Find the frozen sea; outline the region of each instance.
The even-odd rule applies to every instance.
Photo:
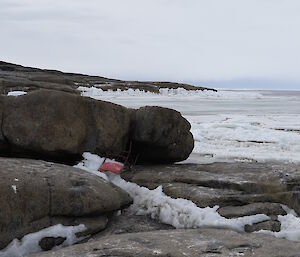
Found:
[[[191,124],[191,128],[195,141],[195,147],[190,157],[186,162],[201,163],[208,163],[218,161],[226,161],[256,162],[271,161],[300,162],[300,91],[267,91],[221,90],[217,92],[205,91],[161,90],[161,94],[146,93],[142,91],[134,90],[112,92],[112,91],[105,92],[96,88],[87,88],[81,87],[82,94],[96,99],[106,100],[129,107],[136,108],[146,105],[169,107],[179,111]]]

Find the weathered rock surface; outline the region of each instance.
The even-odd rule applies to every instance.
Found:
[[[64,237],[46,237],[42,239],[41,239],[39,243],[39,247],[40,246],[42,250],[47,251],[51,250],[53,248],[62,244],[67,239]]]
[[[264,213],[271,217],[275,217],[286,214],[279,204],[284,204],[293,209],[299,214],[300,212],[300,166],[296,164],[264,163],[216,163],[207,165],[191,164],[162,165],[150,166],[137,166],[131,171],[127,171],[122,174],[122,178],[152,189],[162,184],[164,193],[174,198],[183,198],[191,200],[200,207],[213,206],[217,205],[220,206],[219,213],[225,217],[230,218],[260,213]],[[265,222],[264,227],[274,227]]]
[[[146,232],[160,230],[171,230],[176,229],[170,225],[164,224],[147,216],[140,216],[136,215],[129,210],[125,208],[119,215],[115,215],[109,219],[106,229],[92,236],[93,239],[96,239],[111,235],[118,234],[131,233]]]
[[[280,204],[276,203],[252,203],[247,205],[241,206],[230,206],[222,207],[218,209],[218,213],[223,216],[227,218],[234,218],[238,217],[247,216],[258,214],[264,214],[269,216],[274,215],[278,216],[279,215],[286,215],[286,213]]]
[[[130,115],[130,111],[124,107],[114,104],[57,91],[41,90],[21,97],[7,97],[4,102],[2,125],[2,134],[8,147],[8,152],[12,154],[19,154],[22,156],[36,156],[55,160],[73,158],[80,158],[84,151],[94,152],[102,156],[119,155],[125,150],[129,139],[129,129],[131,120]]]
[[[228,230],[206,229],[196,229],[192,230],[164,230],[149,232],[115,235],[106,237],[83,244],[73,246],[55,252],[41,253],[33,256],[48,257],[56,257],[60,256],[69,257],[77,257],[90,256],[97,257],[104,256],[141,257],[164,256],[175,257],[192,256],[220,256],[220,257],[236,256],[279,257],[286,256],[293,257],[300,257],[300,243],[277,239],[273,237],[257,234],[241,234]]]
[[[81,74],[65,73],[58,71],[37,69],[0,61],[0,94],[6,94],[11,91],[20,90],[27,92],[42,89],[48,89],[62,91],[77,94],[79,95],[78,86],[84,86],[89,87],[93,86],[105,90],[126,90],[130,88],[133,89],[138,89],[158,93],[160,88],[183,88],[187,90],[211,90],[216,91],[216,90],[203,87],[196,87],[188,84],[165,82],[149,82],[127,81],[112,79],[96,76],[90,76]]]
[[[132,146],[132,159],[137,159],[140,163],[147,162],[158,163],[163,162],[170,163],[186,159],[192,151],[194,144],[193,137],[190,131],[190,124],[177,111],[158,107],[146,107],[136,110],[130,109],[114,104],[68,93],[50,90],[39,90],[23,96],[15,97],[0,97],[1,118],[0,147],[0,155],[4,156],[36,158],[66,163],[74,163],[81,158],[83,152],[91,152],[102,156],[120,159],[128,154],[130,146]]]
[[[245,232],[251,233],[252,232],[263,230],[267,230],[275,232],[279,232],[281,228],[281,223],[279,221],[275,220],[270,220],[268,221],[262,222],[251,225],[245,225]]]
[[[13,238],[21,238],[25,235],[56,224],[73,225],[86,224],[88,229],[87,234],[91,233],[95,233],[105,228],[107,221],[107,217],[112,212],[123,208],[129,205],[132,201],[128,194],[119,188],[99,177],[90,174],[84,171],[68,166],[40,161],[34,160],[0,158],[0,172],[1,176],[0,185],[0,249],[4,248]]]
[[[168,163],[187,159],[194,147],[194,140],[190,130],[191,126],[189,122],[181,116],[179,112],[170,109],[159,107],[147,106],[139,109],[135,112],[134,127],[132,135],[133,151],[138,157],[138,162],[161,163],[167,162]]]

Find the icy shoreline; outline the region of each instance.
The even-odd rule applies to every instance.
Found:
[[[162,89],[160,94],[151,93],[138,90],[116,91],[105,91],[95,88],[78,87],[82,95],[96,99],[109,101],[129,107],[138,108],[143,105],[154,105],[177,109],[192,125],[191,131],[195,140],[195,147],[193,153],[198,158],[197,163],[226,162],[251,162],[278,161],[300,163],[300,93],[284,93],[264,91],[220,91],[216,92],[208,91],[189,91],[182,89]]]

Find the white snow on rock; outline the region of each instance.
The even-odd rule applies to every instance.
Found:
[[[7,96],[16,96],[14,97],[25,95],[28,93],[24,91],[10,91],[12,92],[8,92]]]
[[[17,194],[17,186],[15,185],[11,185],[12,188],[15,194]]]
[[[278,219],[281,223],[281,230],[278,232],[274,232],[265,230],[261,230],[256,233],[261,233],[265,234],[272,235],[278,238],[284,238],[293,241],[300,241],[300,218],[295,216],[292,214],[288,214],[283,216],[281,215],[278,216]]]
[[[98,170],[102,164],[104,162],[105,158],[102,158],[97,155],[89,153],[90,152],[84,152],[83,155],[84,160],[73,167],[75,167],[87,171],[106,180],[108,180],[108,177],[103,172],[99,172]]]
[[[114,160],[108,158],[104,158],[97,156],[99,155],[88,153],[90,152],[84,152],[83,155],[84,160],[80,162],[76,165],[73,167],[85,170],[108,181],[109,181],[109,179],[107,175],[109,173],[105,172],[100,172],[98,171],[101,165],[106,161],[113,163],[117,163],[120,164],[120,163]]]
[[[164,194],[161,186],[153,190],[149,190],[148,188],[139,186],[137,184],[125,181],[117,175],[109,174],[109,178],[111,182],[128,192],[133,199],[134,202],[130,209],[138,215],[150,215],[153,219],[157,219],[164,223],[169,224],[177,228],[193,228],[206,227],[229,228],[239,231],[243,231],[246,224],[251,224],[267,220],[269,220],[268,216],[261,214],[250,216],[233,219],[227,219],[219,215],[217,211],[218,206],[211,208],[210,207],[202,208],[197,207],[193,202],[185,199],[174,199]],[[101,173],[96,170],[102,163],[102,158],[91,157],[91,155],[85,153],[85,156],[89,158],[88,162],[85,160],[75,167],[80,167],[94,174]]]
[[[227,219],[219,215],[217,210],[220,206],[201,208],[197,207],[192,201],[180,198],[174,199],[164,194],[161,186],[153,190],[139,186],[137,184],[125,181],[119,176],[111,176],[111,182],[128,192],[134,200],[133,204],[130,208],[138,215],[150,215],[152,219],[157,219],[166,224],[171,225],[176,228],[199,228],[203,227],[222,228],[229,228],[238,231],[244,231],[244,226],[247,224],[251,225],[258,222],[269,220],[269,217],[263,214],[260,214],[233,219]]]
[[[45,237],[65,237],[66,239],[63,244],[59,246],[54,248],[53,250],[72,245],[84,239],[82,238],[77,238],[75,234],[83,231],[87,229],[83,224],[76,226],[64,226],[59,224],[54,226],[44,229],[38,232],[29,234],[23,237],[21,240],[15,239],[4,249],[0,251],[0,257],[22,257],[34,253],[42,251],[39,245],[40,240]]]

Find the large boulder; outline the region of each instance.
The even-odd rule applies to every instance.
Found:
[[[83,152],[87,151],[95,153],[102,156],[108,156],[112,157],[119,156],[125,151],[129,140],[129,131],[131,119],[131,111],[121,106],[68,93],[48,90],[40,90],[20,97],[6,97],[4,103],[2,114],[2,135],[5,139],[8,149],[4,154],[8,152],[12,155],[16,155],[28,157],[42,158],[48,160],[56,160],[65,162],[80,158]]]
[[[131,204],[131,199],[126,192],[101,178],[76,168],[60,164],[55,164],[37,160],[15,159],[0,158],[0,173],[1,177],[0,186],[0,249],[4,248],[9,242],[15,238],[21,238],[25,235],[56,224],[73,225],[85,224],[88,229],[87,234],[98,232],[106,227],[107,218],[112,212],[123,208]]]
[[[221,257],[236,256],[246,256],[244,257],[257,256],[266,257],[299,256],[300,243],[279,239],[269,236],[258,234],[241,234],[230,230],[212,229],[191,229],[189,230],[165,230],[108,236],[88,243],[73,246],[57,251],[45,253],[40,253],[32,256],[41,257],[78,257],[89,256],[98,257],[102,256],[143,257],[167,256],[174,257],[182,257],[186,256],[195,257],[204,256],[202,257],[215,256]]]
[[[137,157],[137,161],[140,163],[169,163],[181,161],[187,159],[194,147],[194,140],[190,131],[191,125],[186,119],[182,117],[180,113],[174,110],[161,107],[147,106],[141,108],[136,111],[134,121],[134,128],[132,134],[133,151]]]
[[[0,97],[0,121],[1,125],[0,138],[0,155],[5,156],[35,158],[66,163],[74,163],[81,158],[83,152],[91,152],[103,156],[123,160],[131,154],[131,161],[137,159],[139,163],[149,162],[154,163],[171,163],[184,160],[189,157],[194,145],[193,137],[190,131],[190,123],[182,117],[180,113],[174,110],[160,107],[143,107],[137,110],[129,109],[122,106],[69,93],[50,90],[40,90],[21,96]]]

